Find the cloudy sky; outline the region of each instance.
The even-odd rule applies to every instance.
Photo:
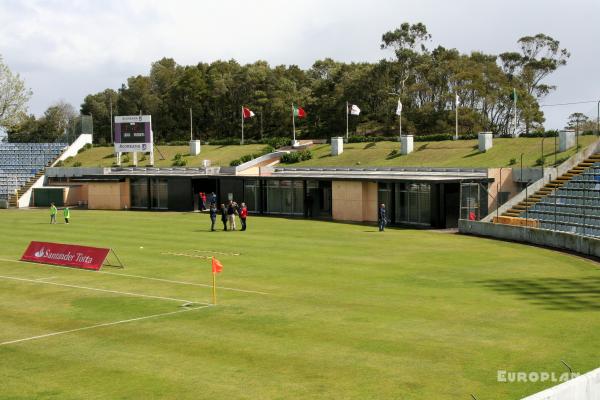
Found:
[[[164,56],[173,57],[180,65],[234,58],[242,63],[263,59],[273,64],[295,64],[308,68],[315,60],[330,57],[342,61],[376,61],[391,55],[379,49],[381,34],[397,27],[404,21],[425,23],[433,36],[433,44],[457,48],[464,52],[479,50],[494,54],[517,49],[516,42],[519,37],[543,32],[559,40],[572,54],[569,64],[550,77],[548,83],[557,85],[558,89],[541,103],[551,104],[600,99],[600,26],[597,22],[600,11],[600,0],[369,0],[301,0],[210,1],[154,0],[143,1],[127,0],[0,0],[0,54],[12,70],[20,74],[34,93],[30,106],[31,113],[40,114],[54,101],[64,100],[78,107],[86,94],[97,92],[109,87],[117,89],[129,76],[148,73],[150,64]],[[562,128],[569,114],[577,110],[594,117],[596,110],[595,103],[561,107],[546,107],[547,128]]]

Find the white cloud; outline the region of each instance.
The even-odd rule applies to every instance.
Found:
[[[252,2],[238,0],[218,1],[159,1],[109,0],[105,1],[27,0],[1,0],[0,5],[0,53],[13,70],[20,73],[34,92],[30,109],[39,114],[53,101],[63,98],[77,106],[85,95],[108,87],[117,88],[131,75],[147,73],[151,63],[165,56],[173,57],[180,65],[234,58],[243,63],[264,59],[273,64],[287,63],[308,67],[317,59],[330,57],[344,61],[375,61],[389,55],[378,48],[381,34],[405,21],[423,21],[434,36],[434,43],[458,48],[462,51],[479,50],[495,53],[516,48],[515,42],[521,35],[545,32],[559,39],[574,54],[568,66],[550,78],[560,89],[546,100],[556,102],[600,97],[600,82],[592,77],[600,65],[596,55],[600,30],[593,17],[600,14],[600,4],[593,0],[530,0],[526,2],[517,0],[493,1],[456,0],[452,2],[429,0],[319,1],[259,0]],[[561,126],[566,110],[553,109],[548,114],[550,125]]]

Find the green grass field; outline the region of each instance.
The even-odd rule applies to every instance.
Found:
[[[208,232],[208,216],[190,213],[72,211],[72,224],[50,225],[47,210],[1,210],[0,253],[0,399],[469,399],[472,392],[480,399],[517,399],[554,384],[550,383],[498,383],[497,370],[564,372],[563,359],[581,373],[598,367],[600,328],[600,273],[595,262],[547,249],[433,231],[389,229],[381,234],[373,226],[250,216],[248,232]],[[125,270],[106,266],[99,273],[16,261],[31,240],[112,247],[127,266]],[[216,254],[225,266],[218,278],[220,305],[183,311],[184,301],[207,303],[210,298],[210,261],[177,254],[204,256]],[[167,315],[113,324],[159,314]],[[9,344],[5,343],[38,336],[42,337]]]
[[[534,166],[541,155],[541,138],[495,138],[493,148],[484,153],[479,153],[477,147],[477,140],[444,141],[438,142],[414,142],[414,152],[405,156],[391,154],[393,150],[399,150],[399,144],[395,142],[357,143],[345,144],[343,154],[334,157],[330,155],[331,149],[330,145],[318,145],[313,148],[313,159],[293,165],[304,166],[356,166],[359,162],[361,166],[414,166],[484,168],[508,166],[511,159],[515,158],[518,167],[520,160],[520,154],[524,153],[523,162],[526,167]],[[544,142],[544,149],[545,165],[549,166],[554,163],[554,138],[546,138]],[[586,146],[597,140],[597,136],[580,136],[580,146]],[[557,160],[569,158],[575,153],[575,147],[567,151],[556,154]]]

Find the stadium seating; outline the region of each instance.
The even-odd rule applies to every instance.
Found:
[[[14,195],[18,189],[19,196],[32,185],[38,177],[42,175],[45,167],[49,166],[63,151],[67,144],[63,143],[10,143],[0,142],[0,199],[8,200],[10,199],[13,204],[17,201]]]
[[[564,175],[553,181],[537,192],[505,213],[504,216],[537,220],[540,228],[568,232],[587,236],[600,237],[600,154],[595,154]]]

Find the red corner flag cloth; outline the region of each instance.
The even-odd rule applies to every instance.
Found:
[[[243,118],[246,119],[251,118],[255,116],[254,112],[249,109],[250,108],[244,107],[243,108]]]
[[[213,257],[212,260],[212,272],[215,273],[219,273],[222,271],[223,267],[222,263],[220,261]]]
[[[302,107],[298,106],[294,106],[293,109],[294,112],[294,116],[300,119],[306,117],[306,113],[304,109]]]

